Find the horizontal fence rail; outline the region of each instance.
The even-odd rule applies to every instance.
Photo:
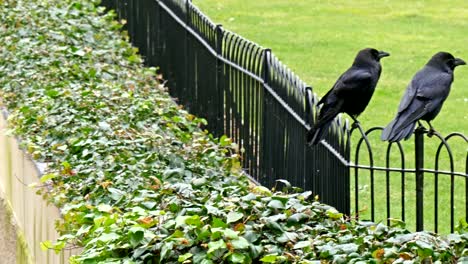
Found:
[[[460,211],[464,212],[464,218],[468,220],[468,184],[467,167],[468,159],[465,146],[465,172],[454,169],[455,158],[448,143],[449,139],[458,138],[467,139],[461,133],[454,133],[445,138],[437,136],[443,142],[436,151],[433,169],[424,167],[424,144],[424,133],[415,134],[418,147],[408,146],[414,152],[406,155],[402,143],[376,143],[368,137],[383,128],[373,128],[365,132],[359,125],[350,127],[349,122],[340,115],[333,123],[327,136],[317,147],[306,147],[306,131],[317,118],[317,98],[312,88],[305,83],[269,50],[215,24],[188,0],[103,0],[102,5],[117,12],[118,17],[127,21],[124,29],[128,31],[132,41],[140,50],[147,65],[159,67],[172,96],[190,112],[203,117],[209,122],[206,128],[215,136],[228,135],[241,149],[243,167],[253,180],[268,187],[275,186],[278,179],[286,179],[294,186],[313,191],[324,202],[347,214],[353,214],[361,219],[382,220],[392,218],[413,221],[417,230],[422,230],[429,210],[424,202],[428,175],[432,176],[431,194],[434,205],[431,216],[434,220],[434,230],[438,232],[440,211],[438,204],[443,200],[441,192],[446,192],[450,197],[450,231],[454,229]],[[442,150],[448,151],[450,169],[440,170]],[[445,181],[449,178],[449,187],[438,190],[440,183]],[[464,179],[464,192],[459,194],[459,179]],[[464,204],[455,199],[455,192],[464,197]],[[407,165],[409,156],[414,160],[414,168]],[[376,157],[374,152],[383,148],[385,153]],[[397,161],[401,162],[399,168],[391,165]],[[411,211],[416,212],[414,216],[407,213]]]

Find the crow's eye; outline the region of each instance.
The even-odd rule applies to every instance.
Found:
[[[450,59],[447,61],[447,65],[450,67],[454,67],[455,66],[455,62],[454,59]]]

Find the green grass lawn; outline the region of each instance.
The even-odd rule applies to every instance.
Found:
[[[393,118],[404,90],[414,74],[438,51],[447,51],[468,61],[468,4],[467,0],[443,1],[437,0],[415,1],[362,0],[346,1],[302,0],[295,1],[275,0],[194,0],[195,4],[216,23],[221,23],[224,27],[268,48],[313,88],[319,96],[323,96],[334,83],[338,76],[350,66],[358,50],[367,47],[372,47],[390,52],[391,56],[382,60],[383,72],[372,101],[359,119],[365,129],[375,126],[384,126]],[[434,127],[444,135],[456,131],[468,134],[468,66],[457,68],[451,93],[439,115],[433,123]],[[428,174],[426,178],[425,201],[428,229],[431,229],[433,218],[433,202],[434,184],[433,175]],[[408,175],[406,179],[407,210],[406,215],[408,223],[412,228],[414,221],[414,203],[408,192],[414,192],[414,175]],[[394,217],[398,217],[398,207],[401,202],[401,193],[397,192],[401,180],[397,174],[391,174],[392,194],[391,209]],[[385,204],[385,174],[376,174],[377,210],[382,211],[380,207]],[[454,144],[458,171],[465,171],[466,144],[458,140],[462,144]],[[434,167],[434,154],[437,142],[433,139],[427,139],[427,152],[425,164],[430,168]],[[414,168],[412,139],[404,144],[408,156],[406,168]],[[439,192],[447,194],[450,190],[445,176],[440,176]],[[458,217],[463,217],[466,208],[463,200],[457,196],[459,201],[456,209]],[[441,211],[441,231],[446,232],[448,227],[446,217],[448,211]],[[385,150],[379,148],[379,152],[375,153],[378,165],[383,167]],[[456,180],[456,192],[464,194],[465,181]],[[363,195],[368,195],[369,188],[362,178],[359,188]],[[438,206],[446,210],[448,204],[445,196]],[[445,158],[441,169],[449,169]],[[385,218],[385,214],[377,213],[377,219]],[[396,162],[398,158],[392,158],[392,162]],[[372,141],[379,142],[377,137]],[[400,165],[393,163],[396,168]]]
[[[350,66],[358,50],[367,47],[373,47],[390,52],[391,56],[382,60],[383,72],[373,99],[360,119],[365,127],[386,125],[394,115],[403,92],[413,75],[438,51],[447,51],[468,61],[468,2],[464,0],[450,1],[431,0],[427,1],[377,1],[373,0],[347,1],[333,1],[301,0],[297,1],[273,0],[194,0],[195,4],[216,23],[221,23],[225,27],[265,47],[271,48],[278,57],[312,87],[319,96],[324,95],[334,83],[338,76]],[[468,66],[457,68],[451,93],[434,125],[442,133],[457,131],[468,132]]]

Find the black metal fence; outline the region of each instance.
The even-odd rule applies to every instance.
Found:
[[[468,140],[466,136],[460,133],[452,133],[445,137],[437,133],[430,137],[426,137],[427,132],[424,127],[418,127],[413,136],[415,141],[387,144],[379,141],[383,127],[374,127],[364,132],[359,126],[356,145],[353,149],[353,162],[347,163],[352,171],[353,201],[352,212],[360,212],[360,209],[365,208],[366,216],[372,220],[379,220],[395,218],[411,223],[418,230],[432,230],[436,232],[452,232],[460,219],[468,220]],[[352,128],[348,135],[351,139],[356,128]],[[410,155],[406,154],[405,148],[411,150]],[[362,165],[362,158],[369,165]],[[367,186],[367,190],[363,190],[362,186]]]
[[[439,176],[448,176],[451,182],[450,223],[452,232],[460,209],[466,214],[462,217],[468,218],[468,188],[467,163],[463,174],[454,170],[455,159],[446,141],[454,137],[466,138],[460,134],[452,134],[443,140],[435,157],[435,169],[424,169],[423,133],[416,133],[416,148],[415,169],[407,169],[402,144],[379,144],[380,148],[386,145],[387,152],[376,159],[386,161],[383,166],[376,166],[375,145],[368,135],[382,129],[377,127],[365,132],[359,127],[356,146],[351,144],[355,137],[355,128],[350,128],[346,119],[337,118],[331,128],[332,132],[319,146],[312,148],[306,146],[305,135],[309,122],[315,121],[317,99],[312,89],[277,59],[271,51],[215,24],[188,0],[104,0],[102,4],[108,8],[116,10],[118,17],[127,20],[126,29],[148,65],[160,67],[172,95],[181,104],[191,112],[208,120],[207,129],[216,136],[227,135],[237,143],[242,151],[243,167],[252,178],[266,186],[274,186],[277,179],[287,179],[292,185],[315,192],[323,202],[333,205],[342,212],[373,220],[397,218],[411,222],[413,217],[418,230],[424,229],[423,221],[428,208],[424,205],[424,174],[433,174],[435,178],[434,230],[438,230]],[[465,187],[463,208],[456,207],[455,194],[456,178],[463,178]],[[440,152],[444,148],[449,152],[451,169],[447,171],[438,171]],[[396,178],[400,180],[399,211],[395,213],[393,183]],[[391,152],[396,146],[399,151],[401,166],[393,169],[390,163],[395,159]],[[415,210],[407,197],[416,197]],[[366,160],[361,159],[364,146],[368,153]],[[415,211],[414,217],[407,216],[408,211]],[[383,180],[379,179],[381,172],[385,175]],[[382,202],[387,208],[380,210]],[[465,147],[464,159],[468,160]],[[412,178],[408,175],[416,175],[410,184]]]

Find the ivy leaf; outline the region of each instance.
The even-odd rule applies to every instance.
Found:
[[[225,244],[224,240],[220,239],[220,240],[208,243],[208,253],[212,253],[217,250],[220,249],[226,249],[226,242]]]
[[[227,218],[227,223],[232,223],[236,222],[244,217],[244,214],[238,212],[234,212],[232,211],[228,213]]]
[[[95,239],[98,241],[100,241],[106,243],[117,239],[121,237],[117,234],[115,233],[105,233]]]
[[[395,227],[402,228],[402,229],[406,228],[406,223],[399,219],[391,218],[389,218],[390,222],[390,227],[394,227],[395,229]]]
[[[98,205],[97,209],[101,212],[111,213],[113,209],[113,207],[107,204],[102,204]]]
[[[166,242],[168,243],[163,243],[162,245],[160,257],[160,262],[163,263],[165,262],[162,260],[166,259],[167,256],[168,258],[168,254],[172,251],[173,247],[173,242]]]
[[[358,251],[359,246],[357,244],[353,243],[348,243],[346,244],[338,245],[337,248],[339,248],[342,252],[346,254],[350,254]]]
[[[322,246],[320,249],[320,257],[323,258],[328,258],[337,254],[338,252],[338,248],[334,245],[327,244],[327,245]]]
[[[236,239],[231,241],[232,246],[236,249],[244,249],[249,248],[250,244],[245,238],[241,237],[240,237]]]
[[[59,91],[51,89],[52,90],[46,90],[46,95],[52,98],[54,98],[58,97],[59,93],[60,95]]]
[[[41,177],[40,180],[41,183],[44,183],[49,180],[56,178],[58,175],[55,173],[48,173],[50,174],[46,174]]]
[[[212,222],[212,227],[215,228],[227,228],[228,226],[223,220],[215,217],[213,217]]]
[[[133,227],[129,229],[130,242],[133,247],[135,247],[140,244],[144,237],[144,229],[140,227]]]
[[[297,243],[296,243],[293,248],[296,249],[300,249],[308,247],[311,247],[312,243],[309,241],[301,241]]]
[[[207,211],[208,214],[219,216],[223,214],[222,210],[220,210],[220,209],[208,204],[206,204],[205,207]]]
[[[156,202],[148,201],[146,202],[142,202],[142,205],[146,207],[147,209],[151,209],[155,208],[157,204]]]
[[[197,215],[193,215],[193,216],[188,217],[185,222],[186,222],[186,224],[196,227],[201,227],[203,223],[202,222],[200,218],[201,217]]]
[[[138,55],[134,54],[132,55],[127,58],[129,62],[135,63],[139,63],[140,61],[140,57]]]
[[[228,239],[237,239],[239,238],[238,233],[231,229],[225,229],[223,232],[224,236]]]
[[[343,216],[343,214],[339,212],[334,208],[331,208],[326,211],[327,216],[334,220],[337,220],[342,218]]]
[[[64,241],[59,241],[55,243],[49,240],[47,240],[40,243],[40,245],[41,249],[44,251],[52,249],[58,254],[64,248],[66,244]]]
[[[277,238],[277,241],[281,243],[285,243],[289,241],[294,242],[297,240],[298,236],[298,234],[293,232],[284,232],[281,236]]]
[[[110,196],[114,201],[119,201],[125,194],[124,192],[116,188],[111,187],[107,188],[108,192],[109,190]]]
[[[243,236],[248,241],[251,243],[253,243],[257,241],[261,236],[261,235],[255,232],[251,231],[247,231]]]
[[[99,128],[105,131],[109,131],[111,130],[111,126],[106,122],[104,121],[102,121],[98,123]]]
[[[81,57],[85,55],[87,53],[85,51],[80,49],[81,50],[78,50],[74,52],[73,53],[73,54]]]
[[[233,263],[245,263],[246,257],[245,255],[238,253],[233,253],[233,254],[229,256],[229,260]]]
[[[272,192],[267,188],[263,186],[255,186],[252,190],[253,193],[256,194],[267,196],[271,196],[272,194]]]
[[[260,259],[263,263],[276,263],[276,262],[278,258],[278,256],[276,255],[267,255]]]
[[[303,193],[298,196],[298,199],[302,200],[300,201],[304,201],[306,200],[312,195],[312,191],[307,191]]]
[[[194,255],[191,253],[185,253],[187,254],[180,255],[178,258],[178,262],[183,262],[191,258]]]
[[[310,217],[306,214],[302,213],[298,213],[291,215],[287,220],[289,224],[296,224],[308,219]]]
[[[220,145],[223,146],[227,146],[231,145],[232,142],[230,138],[229,138],[225,135],[223,135],[219,140]]]
[[[283,203],[281,201],[277,200],[271,200],[268,204],[267,206],[274,209],[285,209],[285,207]]]
[[[40,244],[41,249],[44,251],[46,251],[53,248],[53,244],[51,240],[45,240],[47,241],[42,241]]]
[[[176,219],[176,228],[185,226],[189,225],[192,226],[199,227],[203,224],[202,223],[199,216],[198,215],[195,215],[191,216],[178,216]]]
[[[85,234],[91,230],[92,226],[90,225],[83,225],[83,227],[82,225],[78,231],[77,230],[76,236],[78,237],[84,234]]]

